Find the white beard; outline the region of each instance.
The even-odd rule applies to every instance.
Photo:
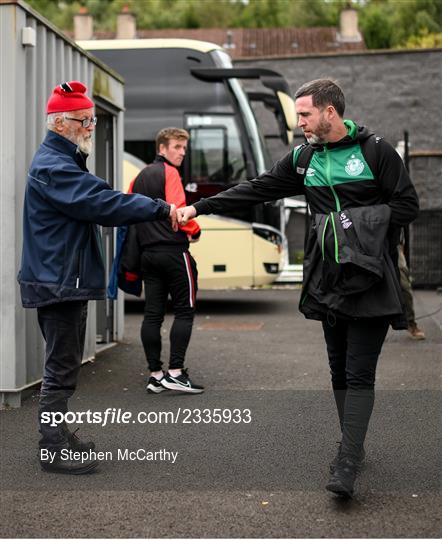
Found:
[[[323,142],[316,134],[313,134],[308,137],[306,135],[307,142],[311,144],[319,144]]]
[[[322,117],[316,129],[316,133],[312,133],[310,137],[307,139],[310,144],[323,144],[327,143],[329,134],[332,128],[331,124]]]
[[[82,138],[77,141],[78,148],[84,153],[88,155],[92,154],[93,143],[92,138],[84,139]]]
[[[73,129],[68,129],[64,136],[73,143],[77,145],[80,151],[88,155],[92,153],[93,145],[92,136],[84,137],[77,135]]]

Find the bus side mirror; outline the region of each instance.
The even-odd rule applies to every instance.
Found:
[[[284,126],[280,126],[280,131],[281,139],[287,144],[291,144],[293,137],[293,133],[297,126],[297,119],[294,101],[290,94],[290,89],[286,80],[281,77],[268,77],[266,76],[261,78],[263,85],[273,90],[278,101],[280,112],[281,110]]]
[[[281,100],[276,95],[262,92],[248,92],[247,94],[251,102],[255,101],[262,102],[265,107],[272,112],[275,117],[278,127],[280,140],[281,139],[286,146],[291,144],[293,140],[293,131],[287,128],[287,122]]]
[[[272,70],[261,68],[200,68],[191,70],[192,75],[201,80],[216,82],[235,78],[242,79],[260,79],[263,85],[272,90],[277,100],[277,107],[281,112],[282,120],[284,127],[280,127],[280,135],[283,141],[289,144],[293,138],[293,131],[297,128],[297,123],[294,100],[292,99],[289,85],[285,78],[277,72]]]

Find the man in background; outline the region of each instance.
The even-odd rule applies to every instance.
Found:
[[[191,336],[193,325],[197,287],[197,267],[195,261],[189,251],[189,242],[197,242],[201,233],[200,228],[195,220],[191,220],[185,225],[180,226],[176,231],[161,222],[146,222],[135,225],[138,244],[141,251],[141,274],[144,282],[145,300],[144,318],[141,328],[141,338],[151,375],[147,385],[147,392],[157,394],[167,389],[193,394],[202,393],[205,389],[191,380],[184,366],[186,352]],[[185,195],[179,169],[186,153],[189,136],[187,130],[170,127],[160,131],[156,138],[156,157],[153,163],[142,170],[133,182],[130,191],[151,197],[163,199],[177,207],[185,206]],[[161,329],[165,314],[169,294],[171,298],[174,319],[170,332],[170,356],[168,370],[165,374],[162,368],[161,352],[162,348]]]
[[[398,264],[400,275],[400,283],[404,302],[405,314],[407,321],[407,330],[411,338],[415,340],[424,340],[426,339],[424,331],[418,327],[415,317],[414,301],[410,271],[408,267],[404,251],[404,242],[402,237],[398,248]]]

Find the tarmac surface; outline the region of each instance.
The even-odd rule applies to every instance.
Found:
[[[342,538],[346,537],[437,538],[441,536],[440,509],[441,354],[442,332],[441,296],[434,291],[416,291],[416,313],[428,339],[416,343],[404,332],[389,332],[378,367],[376,402],[366,444],[367,464],[358,480],[356,497],[350,501],[339,500],[323,490],[328,478],[328,463],[334,456],[339,436],[320,322],[308,321],[296,310],[300,291],[290,285],[271,289],[201,292],[187,364],[192,378],[206,386],[205,394],[192,396],[169,392],[151,396],[144,392],[147,372],[139,335],[142,314],[139,308],[127,314],[124,342],[98,355],[96,361],[82,366],[79,387],[70,403],[71,411],[104,411],[109,408],[133,414],[128,424],[78,424],[82,439],[94,438],[98,450],[109,452],[95,473],[78,477],[43,473],[37,463],[37,393],[24,402],[22,409],[1,410],[1,537],[264,537]],[[168,359],[168,332],[173,318],[168,313],[164,326],[163,358]],[[138,459],[130,460],[125,452],[138,452]],[[150,422],[138,422],[139,414]]]

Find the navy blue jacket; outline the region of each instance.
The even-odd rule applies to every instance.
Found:
[[[86,156],[78,150],[77,146],[65,138],[49,130],[47,135],[34,157],[28,175],[25,197],[23,219],[23,245],[21,269],[18,275],[23,307],[38,307],[63,301],[103,299],[105,294],[105,275],[100,234],[96,225],[117,226],[158,219],[168,219],[170,206],[160,199],[154,200],[139,194],[126,194],[113,190],[105,181],[89,172],[86,166]]]

